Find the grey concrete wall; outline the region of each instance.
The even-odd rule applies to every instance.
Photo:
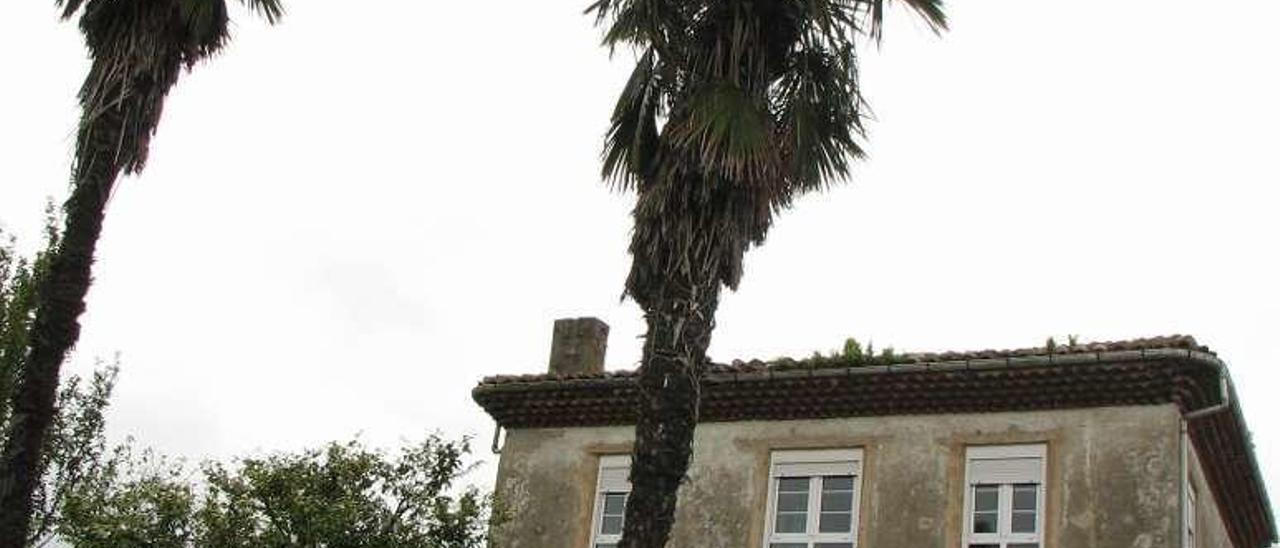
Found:
[[[1045,548],[1177,548],[1180,540],[1179,504],[1178,413],[1172,405],[1033,412],[703,424],[698,427],[689,481],[683,486],[671,548],[760,548],[764,542],[769,454],[776,449],[858,447],[864,450],[859,546],[881,548],[954,548],[960,545],[965,446],[975,444],[1044,442],[1048,445]],[[587,548],[599,455],[627,453],[633,435],[630,427],[513,430],[508,434],[499,466],[497,495],[509,514],[506,522],[493,530],[492,548]]]

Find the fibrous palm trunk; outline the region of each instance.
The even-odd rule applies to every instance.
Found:
[[[119,110],[113,108],[101,113],[80,130],[78,150],[85,153],[78,158],[72,193],[64,207],[66,219],[62,240],[51,258],[48,270],[37,282],[37,308],[30,334],[29,349],[20,382],[12,398],[13,414],[4,444],[3,460],[0,464],[0,547],[26,546],[32,507],[32,494],[41,477],[43,448],[52,418],[62,362],[79,337],[79,317],[85,309],[85,298],[91,282],[91,268],[109,197],[121,169],[117,153],[123,118]]]
[[[647,333],[638,381],[640,400],[631,480],[633,487],[627,505],[627,519],[621,548],[659,548],[665,545],[673,524],[678,490],[688,468],[698,413],[700,382],[713,326],[713,316],[717,303],[717,282],[713,277],[710,284],[685,279],[689,284],[646,310]]]
[[[754,192],[724,184],[710,185],[698,177],[683,177],[672,185],[659,185],[640,191],[634,216],[636,225],[631,246],[634,264],[626,286],[645,314],[647,330],[638,380],[639,397],[631,479],[632,487],[626,507],[623,536],[618,548],[662,548],[667,544],[674,522],[678,490],[688,470],[701,398],[701,380],[708,361],[706,353],[711,340],[721,285],[735,286],[742,259],[758,218],[751,213],[760,209]]]

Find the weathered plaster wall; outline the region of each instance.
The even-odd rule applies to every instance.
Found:
[[[763,542],[770,452],[775,449],[853,447],[865,449],[859,546],[882,548],[953,548],[960,545],[965,446],[973,444],[1047,442],[1046,548],[1175,548],[1179,546],[1178,415],[1173,405],[1034,412],[702,424],[698,429],[689,481],[683,486],[671,548],[760,548]],[[509,513],[506,523],[494,529],[492,548],[567,548],[588,547],[598,455],[627,453],[632,435],[631,427],[514,430],[508,433],[499,467],[497,494]]]
[[[1196,528],[1199,537],[1196,548],[1205,548],[1232,547],[1231,541],[1224,522],[1207,483],[1201,463],[1193,444],[1188,442],[1189,454],[1188,473],[1192,485],[1197,493]]]

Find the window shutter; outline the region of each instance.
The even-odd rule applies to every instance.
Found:
[[[774,476],[779,477],[835,476],[842,476],[857,475],[859,467],[857,461],[842,461],[840,462],[803,463],[794,463],[776,464]]]
[[[1006,484],[1033,483],[1040,483],[1042,466],[1042,458],[1013,458],[1011,459],[979,459],[971,460],[969,464],[969,476],[971,484],[993,483]]]
[[[630,465],[630,458],[626,456],[603,456],[601,462],[599,475],[598,492],[625,492],[630,491],[629,477]]]

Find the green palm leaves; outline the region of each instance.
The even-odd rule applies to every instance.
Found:
[[[771,188],[775,206],[785,206],[796,193],[820,187],[848,174],[849,159],[860,157],[864,105],[857,76],[856,37],[879,36],[886,0],[599,0],[588,9],[609,25],[603,42],[610,47],[627,46],[642,52],[616,106],[604,150],[604,176],[625,189],[645,184],[670,171],[662,166],[676,161],[695,168],[703,177],[729,184]],[[940,0],[905,0],[935,31],[946,27]]]

